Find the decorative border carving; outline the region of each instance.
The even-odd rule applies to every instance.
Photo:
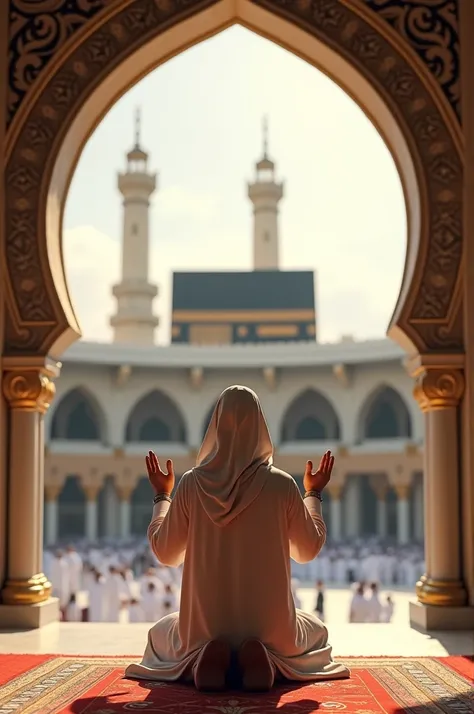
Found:
[[[9,89],[7,104],[7,121],[9,125],[28,91],[49,62],[69,39],[101,10],[110,5],[110,0],[10,0]]]
[[[214,0],[135,0],[110,18],[90,20],[97,25],[58,68],[32,107],[10,156],[6,174],[7,238],[6,252],[7,272],[16,325],[9,321],[6,334],[9,354],[28,353],[44,350],[48,337],[64,320],[60,307],[48,292],[48,267],[42,265],[41,257],[45,252],[45,226],[42,197],[46,195],[49,179],[48,170],[68,124],[82,102],[99,84],[102,78],[142,44],[166,28],[212,4]],[[336,0],[253,0],[258,4],[302,27],[344,56],[362,72],[381,94],[403,127],[417,158],[428,201],[423,240],[430,238],[419,291],[408,319],[422,346],[430,348],[454,347],[448,321],[455,296],[462,251],[462,165],[453,136],[437,104],[419,73],[419,66],[411,66],[403,54],[354,10]],[[44,0],[43,5],[63,6],[60,0]]]
[[[461,120],[460,91],[460,58],[458,12],[458,0],[362,0],[365,4],[391,25],[419,56],[436,79],[459,120]]]
[[[7,121],[9,125],[29,89],[49,62],[63,45],[102,10],[110,9],[113,0],[31,0],[10,0],[9,87]],[[458,118],[461,118],[459,77],[460,71],[458,18],[458,0],[360,0],[395,29],[418,55],[437,80]],[[158,0],[157,4],[164,6],[172,4],[171,0]],[[309,0],[295,0],[295,4],[310,5]]]
[[[448,321],[453,308],[462,255],[462,201],[463,167],[456,143],[435,99],[430,93],[417,68],[410,65],[403,54],[353,10],[336,0],[253,0],[258,4],[298,24],[332,47],[358,68],[378,90],[412,139],[412,150],[417,153],[427,193],[427,231],[429,242],[421,283],[409,316],[409,322],[427,347],[438,348],[460,349],[462,345],[458,335],[453,335]],[[425,0],[441,12],[441,0]],[[399,0],[406,7],[414,5],[410,0]]]

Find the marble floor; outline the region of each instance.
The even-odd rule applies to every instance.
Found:
[[[326,596],[327,622],[335,656],[423,656],[474,655],[474,632],[421,633],[411,628],[408,623],[408,604],[414,593],[394,593],[395,611],[392,624],[347,624],[348,608],[351,594],[349,590],[328,590]],[[123,655],[139,658],[143,652],[150,624],[132,624],[120,623],[54,623],[41,629],[21,632],[0,631],[0,653],[36,653],[98,655]],[[299,592],[302,601],[303,609],[312,610],[314,606],[314,590],[302,587]]]

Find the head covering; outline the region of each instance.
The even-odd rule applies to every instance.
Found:
[[[251,504],[260,493],[267,479],[269,467],[273,460],[273,446],[267,424],[257,395],[247,387],[236,385],[228,388],[222,393],[217,402],[197,458],[196,466],[193,470],[199,499],[208,516],[216,525],[225,526]]]

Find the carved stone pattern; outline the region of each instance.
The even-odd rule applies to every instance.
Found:
[[[440,85],[459,120],[461,119],[460,91],[460,58],[458,12],[458,0],[364,0],[365,4],[385,20],[402,36],[428,67]]]
[[[9,125],[27,92],[51,59],[68,40],[75,33],[92,17],[110,4],[110,0],[10,0],[9,65],[9,91],[7,103],[7,120]]]
[[[462,398],[464,391],[464,376],[462,371],[458,369],[436,368],[423,368],[415,377],[414,397],[417,400],[422,411],[426,411],[454,407],[458,406]]]
[[[50,333],[57,322],[55,309],[47,295],[40,257],[42,226],[37,226],[41,196],[46,195],[52,156],[72,116],[105,74],[150,38],[185,17],[213,4],[213,0],[137,0],[104,23],[79,46],[53,76],[32,108],[10,158],[7,173],[6,260],[20,325],[11,325],[7,334],[7,349],[9,354],[33,352],[40,349],[45,339],[45,323],[50,322]],[[412,142],[419,155],[419,165],[426,168],[420,179],[426,183],[429,204],[431,244],[419,292],[411,318],[416,322],[427,321],[443,327],[454,291],[461,255],[461,224],[462,178],[461,163],[448,128],[429,93],[415,71],[396,49],[353,11],[336,0],[254,0],[258,4],[284,16],[308,30],[342,54],[368,77],[412,134]],[[53,15],[61,19],[64,2],[48,0],[39,3],[15,1],[17,6],[49,6]]]
[[[419,322],[440,322],[437,327],[435,344],[426,342],[435,347],[446,347],[451,337],[440,329],[448,314],[454,292],[461,260],[462,246],[462,163],[449,130],[428,91],[416,72],[389,42],[375,32],[369,25],[346,6],[334,0],[253,0],[258,4],[280,14],[315,34],[358,67],[378,89],[394,112],[411,132],[422,165],[428,195],[430,247],[419,291],[410,317],[417,333],[428,338],[433,334],[432,324],[427,330],[420,329]],[[427,0],[424,4],[429,5],[441,12],[440,0]],[[414,10],[415,2],[399,3],[410,7]],[[380,11],[386,3],[388,9],[389,2],[381,2]]]

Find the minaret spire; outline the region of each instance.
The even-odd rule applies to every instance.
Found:
[[[141,128],[141,111],[140,107],[137,107],[135,115],[135,148],[138,149],[140,148]]]
[[[262,123],[263,156],[256,164],[256,174],[255,181],[248,185],[248,194],[254,209],[254,227],[253,236],[254,270],[279,270],[278,206],[283,194],[283,184],[278,182],[275,177],[275,165],[268,155],[268,116],[264,115]]]
[[[268,158],[268,116],[264,114],[263,119],[263,158],[266,159]]]

